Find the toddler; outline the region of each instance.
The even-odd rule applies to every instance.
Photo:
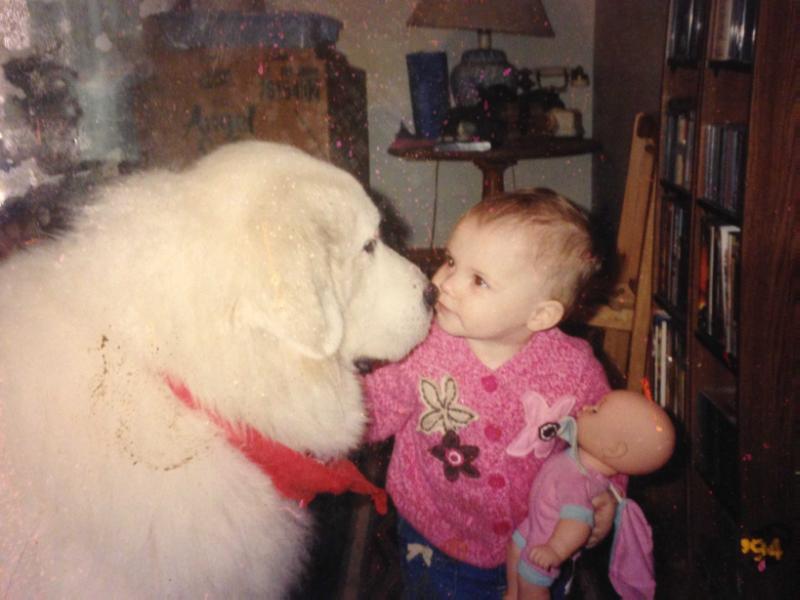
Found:
[[[514,533],[509,549],[507,568],[509,588],[506,600],[546,600],[550,598],[549,588],[558,573],[558,567],[583,547],[588,540],[593,522],[591,497],[610,486],[609,477],[619,473],[634,475],[650,473],[661,467],[670,457],[674,448],[675,434],[669,417],[658,405],[639,394],[628,391],[610,392],[597,406],[584,407],[575,419],[567,417],[561,421],[559,435],[570,442],[570,448],[548,459],[531,489],[529,514]],[[655,581],[653,576],[651,531],[639,507],[630,501],[623,500],[620,505],[611,557],[611,581],[622,598],[653,599],[655,592]],[[540,438],[533,443],[540,446],[549,442]]]
[[[515,527],[527,516],[529,490],[547,455],[512,456],[506,448],[528,428],[552,425],[569,410],[554,400],[570,396],[573,411],[598,402],[609,390],[607,379],[587,342],[564,334],[557,326],[571,310],[588,280],[598,269],[586,216],[577,206],[549,189],[536,189],[503,194],[479,202],[459,220],[448,243],[446,261],[432,279],[440,291],[434,323],[427,339],[403,361],[382,367],[363,379],[370,419],[369,438],[372,442],[396,436],[386,486],[399,514],[398,530],[403,550],[406,598],[501,598],[506,584],[506,549]],[[606,491],[597,500],[595,538],[603,538],[611,528],[615,502]]]

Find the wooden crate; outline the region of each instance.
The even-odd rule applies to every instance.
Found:
[[[367,185],[369,178],[369,155],[365,72],[349,65],[345,57],[331,46],[315,48],[265,48],[251,47],[177,48],[170,45],[157,20],[145,19],[145,39],[153,72],[135,87],[133,108],[142,160],[148,166],[181,167],[223,143],[251,138],[289,143],[345,169]]]

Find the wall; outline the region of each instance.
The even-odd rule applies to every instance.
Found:
[[[453,224],[462,211],[480,198],[481,178],[479,170],[470,163],[440,163],[437,187],[435,163],[403,161],[386,153],[402,121],[413,130],[405,54],[416,51],[445,50],[448,54],[448,65],[451,70],[460,60],[461,51],[477,46],[475,32],[406,27],[405,23],[413,8],[414,0],[274,0],[268,4],[275,8],[314,11],[332,16],[344,22],[338,47],[354,65],[367,71],[370,146],[371,184],[374,190],[388,199],[412,228],[411,245],[429,244],[434,197],[439,196],[435,241],[443,245]],[[493,34],[493,46],[505,50],[510,62],[518,67],[565,65],[582,65],[593,82],[592,63],[595,0],[542,0],[555,32],[554,39]],[[588,207],[591,203],[591,157],[523,161],[506,173],[506,188],[540,185],[552,187]],[[572,90],[562,96],[568,106],[582,109],[588,136],[592,130],[592,87]]]
[[[657,115],[660,107],[661,71],[669,0],[596,0],[594,72],[594,134],[603,144],[603,154],[595,159],[593,184],[595,208],[613,227],[617,220],[624,191],[634,115],[641,111]]]
[[[438,207],[434,242],[443,245],[456,218],[481,196],[481,174],[471,163],[408,162],[386,153],[402,122],[413,128],[405,56],[413,51],[446,50],[450,70],[459,62],[462,51],[477,46],[475,32],[406,27],[415,0],[195,0],[191,3],[200,9],[225,7],[231,9],[260,5],[270,8],[313,11],[335,17],[344,23],[338,46],[352,64],[367,71],[370,150],[371,188],[393,205],[398,215],[410,225],[410,245],[423,246],[431,243],[434,200]],[[0,11],[0,56],[4,61],[15,51],[29,47],[27,39],[7,46],[16,30],[31,35],[30,47],[48,50],[47,56],[63,69],[85,114],[76,133],[65,127],[57,143],[64,147],[64,162],[67,166],[81,160],[123,160],[128,157],[123,142],[126,125],[116,103],[132,69],[122,57],[135,56],[138,17],[171,7],[177,0],[116,0],[108,4],[100,0],[9,0]],[[505,50],[511,63],[518,67],[583,66],[594,83],[592,68],[595,0],[543,0],[555,33],[554,39],[494,34],[494,47]],[[591,206],[591,156],[524,161],[506,172],[506,188],[543,185],[555,188],[585,206]],[[10,104],[2,101],[19,93],[0,76],[0,119],[5,125],[20,123],[15,134],[15,166],[27,155],[36,154],[37,138],[22,114],[12,116]],[[561,96],[568,106],[582,110],[587,136],[592,133],[592,87],[570,90]],[[2,173],[2,198],[17,194],[28,185],[8,184],[10,173]],[[25,179],[45,180],[43,175],[20,169]],[[3,21],[25,15],[23,24]],[[8,135],[0,153],[9,151]],[[57,173],[66,170],[65,165],[57,165]]]

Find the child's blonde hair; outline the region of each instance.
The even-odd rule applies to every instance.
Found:
[[[564,307],[565,317],[573,310],[591,278],[599,271],[600,263],[596,255],[588,217],[584,210],[565,197],[547,188],[534,188],[499,194],[483,199],[466,212],[459,221],[472,218],[483,224],[503,221],[530,227],[535,233],[535,240],[532,244],[533,258],[538,269],[543,272],[551,299],[559,301]]]

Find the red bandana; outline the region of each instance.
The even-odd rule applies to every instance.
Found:
[[[270,477],[274,485],[285,497],[297,500],[303,508],[319,493],[331,493],[338,494],[348,491],[370,495],[378,513],[384,515],[387,510],[387,497],[385,491],[367,480],[352,462],[342,459],[325,464],[266,437],[249,425],[231,423],[212,410],[202,407],[183,383],[166,375],[165,380],[173,393],[183,404],[192,409],[201,411],[223,431],[229,443],[240,451],[265,474]]]

